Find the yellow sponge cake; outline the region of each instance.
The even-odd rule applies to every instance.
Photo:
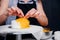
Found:
[[[28,19],[24,18],[18,18],[20,19],[16,19],[16,23],[17,22],[20,24],[21,28],[29,28],[30,23]]]
[[[16,26],[13,28],[19,28],[23,29],[31,27],[28,25],[30,25],[30,21],[28,19],[24,18],[19,18],[13,21],[12,22],[12,26]]]

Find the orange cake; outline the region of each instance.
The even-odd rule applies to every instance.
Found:
[[[28,19],[24,18],[19,18],[15,20],[17,21],[15,22],[19,23],[20,28],[24,29],[25,28],[29,28],[30,22]]]
[[[43,32],[49,32],[51,30],[49,28],[45,28],[44,27]]]
[[[26,18],[19,18],[15,20],[14,20],[11,22],[12,28],[16,28],[21,29],[29,28],[30,27],[29,24],[30,26],[30,21]]]

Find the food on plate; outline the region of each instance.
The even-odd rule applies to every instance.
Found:
[[[29,28],[29,24],[30,24],[29,20],[25,18],[20,18],[15,20],[17,21],[15,22],[20,23],[18,24],[22,27],[20,28]]]
[[[17,19],[13,21],[12,20],[13,27],[15,24],[16,27],[14,28],[19,28],[23,29],[31,27],[28,25],[30,25],[30,21],[26,18],[19,18]]]
[[[50,29],[49,28],[45,28],[44,27],[43,32],[50,32]]]

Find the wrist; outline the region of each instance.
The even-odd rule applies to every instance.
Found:
[[[6,14],[2,14],[8,17],[9,15],[7,12]]]
[[[3,15],[7,17],[9,16],[8,12],[6,12],[0,15],[0,16]]]

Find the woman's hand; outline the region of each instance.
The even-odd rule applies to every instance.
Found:
[[[8,9],[9,15],[11,15],[20,17],[24,17],[24,15],[22,11],[22,10],[17,7],[12,7]]]
[[[30,11],[29,10],[25,16],[25,18],[27,18],[32,17],[37,18],[40,13],[35,9],[33,7]]]
[[[33,17],[36,18],[39,23],[43,26],[47,26],[48,24],[48,20],[45,14],[33,8],[32,10],[31,8],[30,12],[29,10],[25,16],[25,18]]]

